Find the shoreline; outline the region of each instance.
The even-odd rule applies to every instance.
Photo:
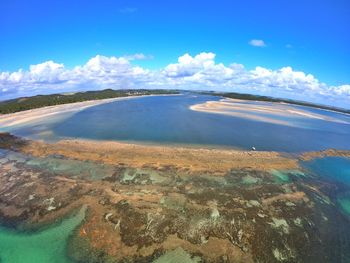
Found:
[[[53,143],[42,142],[44,141],[22,139],[8,134],[3,134],[2,138],[0,137],[0,148],[13,149],[25,154],[29,154],[36,157],[46,157],[52,155],[60,155],[69,158],[84,161],[88,160],[100,163],[111,164],[121,164],[136,168],[151,167],[159,169],[166,167],[173,167],[181,171],[191,171],[196,173],[205,172],[210,172],[217,175],[223,175],[232,169],[254,169],[262,171],[269,171],[272,169],[295,169],[300,168],[296,160],[290,157],[283,156],[282,153],[270,151],[250,151],[212,148],[214,149],[169,146],[163,145],[151,145],[133,144],[114,141],[101,141],[74,139],[63,140]]]
[[[350,117],[350,113],[348,113],[340,111],[328,109],[323,108],[315,106],[311,106],[295,104],[291,103],[283,102],[276,102],[283,105],[287,105],[303,107],[308,108],[320,110],[334,113],[345,115],[348,117]]]
[[[84,203],[89,209],[83,222],[73,231],[67,245],[67,254],[78,261],[85,262],[91,255],[104,253],[106,259],[131,260],[137,257],[149,262],[159,257],[159,248],[166,253],[180,246],[191,255],[199,255],[204,261],[217,262],[225,255],[230,262],[255,262],[266,258],[266,251],[272,251],[276,247],[268,242],[260,241],[263,234],[276,242],[285,242],[286,233],[291,239],[289,246],[298,251],[308,244],[314,247],[305,236],[305,227],[311,222],[318,228],[343,226],[346,237],[349,231],[347,219],[341,217],[338,208],[322,200],[333,201],[330,189],[336,189],[337,185],[331,185],[317,180],[313,181],[299,173],[298,158],[287,157],[278,152],[263,152],[205,149],[174,148],[163,146],[145,146],[106,141],[100,142],[84,140],[65,140],[54,143],[27,140],[8,134],[0,134],[0,148],[9,150],[9,154],[2,157],[0,168],[0,189],[3,199],[0,205],[0,217],[4,215],[9,220],[17,220],[20,225],[30,226],[47,225],[63,218]],[[315,240],[326,240],[330,247],[334,244],[333,239],[327,241],[328,235],[311,230],[307,233]],[[275,255],[271,252],[267,261],[274,262]],[[313,253],[320,255],[317,245]],[[24,154],[16,157],[11,151]],[[296,245],[301,238],[301,247]],[[204,228],[197,228],[205,223]]]
[[[34,140],[23,151],[23,153],[39,157],[46,157],[50,155],[60,154],[65,157],[84,161],[87,160],[105,163],[113,164],[117,161],[132,167],[141,168],[146,166],[161,168],[161,167],[172,166],[179,168],[183,165],[187,169],[195,172],[206,171],[211,171],[218,175],[223,174],[232,169],[251,169],[264,171],[279,170],[287,170],[300,169],[299,160],[306,161],[310,161],[314,159],[328,157],[335,157],[350,158],[350,150],[331,149],[293,153],[274,151],[255,151],[233,148],[214,147],[208,148],[202,145],[170,145],[156,144],[136,143],[117,141],[82,139],[64,139],[51,143]]]
[[[144,147],[161,147],[176,149],[201,150],[206,150],[231,151],[255,153],[248,148],[243,148],[227,145],[201,144],[178,143],[166,142],[139,141],[129,140],[107,140],[61,137],[56,140],[49,140],[28,136],[23,136],[20,134],[12,133],[11,129],[32,123],[34,124],[44,118],[60,118],[61,113],[64,117],[90,107],[122,100],[134,99],[149,96],[177,96],[183,94],[152,94],[148,95],[131,96],[88,101],[50,106],[13,113],[0,115],[0,132],[8,132],[28,140],[36,141],[40,141],[48,143],[58,143],[62,141],[77,141],[98,144],[116,143],[122,145],[134,145]],[[238,116],[232,111],[233,116],[250,119],[251,118],[257,120],[261,116],[253,114],[267,112],[283,116],[296,114],[300,118],[314,118],[316,117],[301,114],[294,111],[290,111],[283,108],[271,109],[263,104],[260,109],[258,105],[253,105],[253,108],[243,109],[239,112],[242,116]],[[220,112],[223,108],[225,112],[225,107],[230,109],[231,105],[230,101],[235,102],[248,102],[250,101],[228,98],[224,98],[218,101],[207,101],[203,103],[189,106],[190,110],[213,113],[214,114],[228,114]],[[290,152],[261,150],[258,149],[257,152],[276,152],[282,155],[289,156],[300,156],[308,153],[310,151],[302,152]],[[273,120],[281,125],[292,125],[286,121],[278,120]],[[259,120],[271,122],[271,117],[266,117],[267,120]],[[240,106],[232,103],[235,109]],[[49,132],[49,130],[41,133]],[[311,151],[321,152],[316,150]],[[256,106],[259,108],[255,110]]]
[[[316,109],[323,110],[331,112],[344,114],[350,116],[350,111],[349,109],[340,107],[340,108],[328,105],[322,104],[313,104],[312,102],[293,100],[287,101],[288,99],[269,97],[258,95],[234,93],[237,95],[245,95],[259,97],[254,99],[250,99],[236,98],[228,96],[227,97],[227,92],[225,93],[215,94],[206,94],[220,97],[226,99],[230,99],[244,101],[260,102],[273,103],[290,105],[294,106],[298,106]],[[264,97],[272,99],[273,100],[258,99],[258,98],[262,98],[261,97],[265,98]]]
[[[241,100],[229,98],[224,98],[218,101],[208,101],[198,104],[192,105],[188,108],[194,111],[218,114],[248,119],[256,121],[264,122],[294,127],[299,127],[299,125],[295,124],[290,120],[282,120],[275,117],[294,118],[295,120],[302,119],[313,119],[338,123],[345,124],[350,124],[349,122],[333,117],[326,116],[316,113],[306,111],[306,110],[295,108],[293,104],[280,103],[270,106],[271,103],[255,104],[246,104],[247,100]],[[265,116],[260,114],[265,114]]]
[[[302,153],[299,158],[303,161],[310,161],[319,158],[333,157],[350,158],[350,151],[348,150],[330,149],[326,149],[328,150],[318,151],[314,151]]]
[[[49,106],[12,113],[6,114],[0,114],[0,127],[11,128],[11,127],[37,121],[45,117],[49,117],[59,115],[65,113],[72,113],[80,111],[85,109],[91,107],[112,102],[120,100],[132,99],[144,97],[155,96],[166,96],[181,95],[179,94],[163,94],[155,95],[150,95],[128,96],[122,97],[112,98],[97,100],[91,100],[87,101],[70,103],[57,105]]]

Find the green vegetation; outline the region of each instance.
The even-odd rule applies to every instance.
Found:
[[[105,89],[100,91],[92,91],[72,93],[62,94],[40,95],[29,97],[24,97],[0,102],[0,114],[5,114],[17,112],[32,109],[48,106],[93,100],[132,96],[149,95],[172,94],[179,94],[179,90],[148,90],[144,89],[120,90]],[[203,92],[200,94],[219,96],[236,99],[258,101],[286,103],[303,106],[312,107],[350,114],[350,110],[329,106],[300,101],[256,95],[240,93],[225,93],[210,91],[212,92]]]
[[[170,94],[178,94],[178,91],[170,90],[146,90],[142,89],[134,90],[118,90],[107,89],[99,91],[92,91],[72,93],[62,94],[40,95],[35,96],[31,97],[26,97],[14,99],[6,101],[0,102],[0,114],[5,114],[17,112],[32,109],[43,107],[84,101],[105,99],[110,98],[124,97],[131,96],[149,95]]]
[[[329,106],[318,104],[308,102],[292,100],[288,99],[277,98],[266,96],[254,95],[250,94],[238,93],[223,93],[215,92],[211,91],[213,92],[205,92],[201,94],[220,96],[228,98],[257,101],[275,102],[282,103],[286,103],[303,106],[318,108],[322,109],[335,111],[338,112],[350,114],[350,110]]]

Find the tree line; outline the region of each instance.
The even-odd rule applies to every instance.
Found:
[[[150,95],[171,94],[178,94],[179,92],[175,90],[165,90],[157,89],[153,90],[137,89],[120,90],[104,89],[106,90],[95,91],[91,91],[72,93],[60,94],[40,95],[29,97],[24,97],[0,102],[0,114],[5,114],[38,108],[42,107],[49,106],[72,103],[76,102],[80,102],[92,100],[98,100],[112,98],[132,96]]]

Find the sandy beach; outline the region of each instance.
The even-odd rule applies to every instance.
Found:
[[[339,123],[350,124],[350,123],[343,120],[303,110],[286,104],[261,102],[258,104],[247,103],[247,101],[234,99],[223,99],[219,101],[208,101],[204,103],[191,106],[190,109],[196,111],[220,114],[243,118],[247,118],[252,120],[295,127],[297,125],[288,119],[294,120],[303,119],[315,119]],[[287,120],[278,119],[281,117],[287,119]]]
[[[95,100],[80,102],[50,106],[29,110],[14,113],[6,114],[0,114],[0,128],[5,127],[9,128],[13,126],[26,124],[32,122],[41,120],[45,118],[49,118],[60,115],[60,114],[73,113],[83,110],[87,108],[115,101],[120,100],[132,99],[141,97],[143,96],[127,96],[129,97],[108,98],[110,99]],[[153,95],[144,95],[147,96],[155,96]]]

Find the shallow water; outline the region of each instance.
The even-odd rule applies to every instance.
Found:
[[[286,235],[295,238],[295,231],[302,233],[305,222],[313,222],[313,213],[303,214],[303,210],[297,213],[297,208],[304,207],[296,200],[288,201],[281,199],[277,205],[269,206],[264,212],[262,204],[264,199],[259,196],[278,196],[284,193],[292,195],[297,190],[293,187],[299,186],[306,187],[303,180],[312,186],[314,180],[315,184],[321,185],[311,174],[318,175],[326,181],[334,174],[334,169],[344,171],[337,163],[329,166],[333,168],[324,175],[316,174],[319,169],[324,170],[318,165],[306,167],[306,161],[304,173],[298,170],[274,170],[267,172],[256,171],[248,169],[233,170],[224,176],[213,176],[209,174],[199,174],[195,176],[188,174],[182,175],[167,171],[153,170],[149,168],[140,169],[124,167],[118,171],[118,176],[114,177],[111,173],[107,176],[114,182],[109,185],[125,196],[130,196],[130,201],[136,198],[142,202],[151,196],[157,196],[160,190],[166,194],[159,201],[159,210],[162,214],[147,212],[146,217],[157,222],[154,226],[162,225],[161,222],[171,225],[175,221],[172,213],[179,215],[183,223],[180,229],[185,229],[184,234],[191,233],[187,236],[194,242],[206,242],[206,231],[221,231],[221,226],[230,230],[234,218],[240,222],[253,222],[258,212],[258,221],[253,223],[262,227],[267,231],[261,232],[264,236],[269,231],[277,232],[276,236],[270,237],[275,243]],[[30,263],[35,262],[49,262],[66,263],[70,262],[66,255],[67,240],[74,229],[81,221],[83,217],[75,217],[75,219],[66,219],[60,224],[53,225],[39,232],[29,233],[14,231],[4,228],[0,228],[0,262]],[[61,175],[68,177],[74,177],[81,172],[85,179],[108,179],[101,175],[104,166],[87,162],[65,159],[59,156],[51,156],[47,158],[35,158],[10,151],[0,150],[0,162],[10,169],[17,175],[17,179],[11,174],[5,175],[16,181],[24,176],[23,170],[35,171],[35,175],[39,177]],[[344,220],[337,222],[340,216],[331,217],[332,213],[325,213],[330,209],[337,209],[333,204],[337,200],[340,208],[344,213],[348,213],[350,202],[348,192],[349,188],[346,184],[347,188],[336,199],[321,195],[316,199],[312,199],[320,206],[319,210],[313,210],[319,220],[327,220],[327,227],[332,223],[332,231],[344,241],[341,249],[336,251],[338,260],[340,252],[348,258],[349,232],[343,230],[349,225]],[[167,251],[153,262],[197,262],[201,260],[196,253],[189,253],[186,247]],[[122,218],[123,222],[135,220],[135,214],[119,202],[113,206],[119,207],[120,211],[112,208],[113,213],[121,215],[129,213],[127,217]],[[74,250],[75,254],[69,254],[74,256],[78,254],[87,255],[86,247],[70,243],[70,251]],[[50,192],[46,192],[44,203],[47,197],[54,196],[57,204],[68,194],[71,201],[73,196],[66,192],[59,195]],[[130,224],[130,228],[120,228],[124,236],[128,238],[127,234],[138,236],[140,232],[134,232]],[[280,250],[259,247],[264,251],[270,251],[276,259],[282,255]],[[241,207],[249,217],[241,217],[244,213],[238,213],[229,207]],[[23,196],[21,200],[30,200],[28,196],[36,191],[29,189]],[[192,204],[199,204],[204,210],[191,210]],[[269,218],[268,210],[277,213],[285,211],[279,215]],[[238,193],[246,196],[238,202],[234,201]],[[111,211],[111,207],[107,204],[105,214],[99,215],[105,217]],[[318,221],[314,222],[319,229],[328,229]],[[231,214],[227,215],[222,211],[226,205]],[[105,196],[102,192],[97,198],[104,201]],[[325,209],[322,198],[329,200]],[[321,161],[333,161],[339,159],[327,158]],[[9,199],[17,192],[12,190]],[[35,200],[39,205],[43,202],[39,199]],[[343,241],[336,240],[337,247]],[[348,167],[348,163],[344,162],[342,167]],[[333,186],[334,193],[340,189]],[[328,239],[319,239],[329,243]],[[89,170],[96,171],[89,175]],[[22,186],[21,193],[26,190]],[[317,211],[325,211],[324,215]],[[151,203],[156,205],[151,197]],[[81,262],[87,262],[85,257]],[[168,215],[165,211],[172,211]],[[185,189],[180,192],[176,189]],[[96,257],[101,254],[96,252]],[[91,196],[99,192],[95,191]]]
[[[29,168],[39,169],[39,170],[44,171],[49,175],[61,175],[70,177],[74,178],[78,178],[90,180],[101,180],[112,175],[115,171],[113,166],[104,164],[96,163],[89,161],[85,161],[73,160],[65,159],[60,156],[50,156],[43,158],[38,158],[31,156],[27,156],[23,154],[15,152],[0,149],[0,165],[5,163],[9,161],[13,161],[18,164],[20,163],[24,165]],[[14,166],[12,170],[16,169]]]
[[[311,171],[315,174],[324,177],[322,178],[333,180],[346,185],[350,187],[350,158],[334,157],[327,157],[323,158],[317,158],[313,160],[301,163],[305,168]]]
[[[115,102],[92,107],[67,117],[14,129],[14,134],[46,139],[56,139],[68,137],[95,139],[149,142],[153,143],[215,145],[244,148],[249,149],[253,145],[259,150],[276,150],[289,152],[332,148],[350,149],[350,134],[349,125],[312,119],[298,119],[297,127],[286,126],[215,114],[199,112],[189,110],[189,106],[209,100],[218,100],[219,98],[208,96],[193,96],[189,94],[182,96],[147,97]],[[0,262],[28,263],[37,262],[50,262],[65,263],[70,262],[66,255],[67,240],[74,229],[82,221],[83,217],[80,213],[75,217],[65,220],[61,223],[35,233],[16,232],[6,228],[0,228]],[[305,174],[299,171],[271,171],[270,183],[278,184],[283,189],[296,178],[308,177],[309,172],[326,180],[331,180],[343,185],[345,190],[335,195],[340,209],[350,216],[350,159],[328,157],[301,163],[305,169]],[[46,158],[29,158],[23,155],[0,150],[0,164],[13,160],[26,166],[56,174],[95,180],[100,180],[113,174],[113,168],[106,165],[64,159],[59,156],[50,156]],[[235,174],[222,178],[208,178],[204,175],[197,178],[200,182],[197,187],[216,187],[222,189],[231,185],[241,184],[248,188],[264,182],[258,174],[247,173],[239,177]],[[169,184],[173,178],[166,177],[161,173],[145,169],[126,169],[119,179],[121,184]],[[196,262],[200,260],[179,249],[168,252],[154,262]],[[162,199],[160,205],[170,209],[182,210],[185,200],[169,196]],[[307,109],[311,112],[344,119],[349,118],[345,115],[314,109]],[[274,218],[273,224],[278,227],[283,226],[283,221]],[[187,185],[186,180],[191,180],[183,176],[180,181],[172,182]],[[250,206],[256,205],[255,200],[250,200]],[[289,118],[290,122],[297,121]],[[260,104],[262,102],[248,102]],[[41,133],[49,137],[42,137]]]
[[[85,216],[85,208],[82,208],[75,216],[66,219],[59,223],[38,232],[19,232],[11,229],[0,227],[0,262],[3,263],[71,263],[73,262],[67,257],[66,252],[67,241],[73,230],[81,223]]]
[[[112,175],[114,171],[113,167],[106,165],[100,164],[96,164],[92,162],[85,161],[69,160],[57,157],[48,157],[44,158],[33,158],[24,163],[28,166],[44,170],[55,174],[59,174],[76,178],[80,178],[94,180],[100,180],[104,178]]]
[[[350,216],[350,192],[347,193],[342,195],[337,198],[338,203],[343,211],[344,212],[348,215]]]
[[[302,162],[302,164],[306,169],[310,171],[315,175],[319,176],[329,181],[334,181],[342,186],[341,191],[335,193],[337,197],[337,202],[339,206],[343,212],[350,216],[350,158],[334,157],[326,157],[324,158],[318,158],[310,161]]]
[[[62,138],[76,138],[102,140],[114,140],[130,142],[138,142],[172,144],[182,144],[229,147],[249,149],[253,146],[258,150],[268,150],[293,152],[328,149],[326,148],[350,149],[350,125],[346,124],[298,116],[297,118],[287,117],[277,117],[292,124],[290,126],[282,125],[242,118],[218,114],[201,112],[190,110],[190,106],[208,101],[221,100],[219,97],[187,94],[179,96],[162,96],[142,97],[129,100],[121,100],[88,108],[65,118],[61,116],[56,121],[52,120],[10,129],[14,134],[31,137],[36,139],[55,140]],[[350,116],[338,113],[298,106],[289,106],[293,108],[315,113],[349,122]],[[246,102],[252,104],[261,104],[264,102]]]

